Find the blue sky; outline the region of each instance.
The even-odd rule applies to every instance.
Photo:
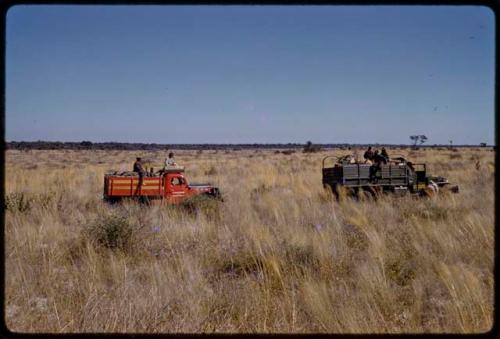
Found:
[[[7,15],[6,71],[6,140],[103,141],[173,143],[280,143],[313,141],[319,143],[410,143],[409,135],[426,134],[429,144],[442,143],[467,144],[494,143],[494,13],[486,7],[468,6],[78,6],[19,6],[11,7]]]

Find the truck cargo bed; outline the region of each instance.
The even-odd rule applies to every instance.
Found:
[[[370,169],[371,165],[367,164],[346,164],[348,165],[338,166],[327,168],[323,168],[323,184],[341,184],[347,186],[363,186],[367,185],[378,186],[390,186],[407,185],[409,178],[407,172],[406,166],[402,166],[391,164],[382,165],[376,174],[377,181],[376,183],[370,180]]]
[[[163,195],[162,177],[144,177],[142,186],[138,188],[139,180],[139,176],[105,176],[104,194],[111,197],[145,196],[156,196]]]

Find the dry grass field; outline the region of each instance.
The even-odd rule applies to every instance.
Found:
[[[493,321],[494,209],[494,152],[489,147],[456,151],[421,149],[417,151],[388,149],[390,154],[403,154],[413,161],[428,163],[430,173],[444,176],[460,186],[461,193],[421,199],[385,196],[376,201],[347,200],[337,203],[321,185],[321,160],[324,156],[349,154],[347,150],[284,154],[273,151],[176,151],[176,161],[186,167],[186,175],[193,182],[211,182],[220,188],[225,200],[222,204],[202,204],[197,209],[184,206],[146,206],[128,202],[110,206],[102,203],[103,175],[108,170],[130,170],[137,155],[163,161],[165,152],[85,151],[6,151],[5,194],[7,208],[5,215],[5,312],[8,329],[18,332],[113,332],[160,333],[184,332],[317,333],[475,333],[489,331]],[[114,233],[117,245],[111,249],[101,242],[103,228]]]

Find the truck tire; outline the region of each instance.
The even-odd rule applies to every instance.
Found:
[[[218,188],[213,188],[211,191],[203,193],[203,195],[215,200],[217,200],[223,202],[224,200]]]

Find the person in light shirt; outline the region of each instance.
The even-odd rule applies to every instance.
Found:
[[[165,161],[165,167],[168,167],[177,166],[177,165],[173,157],[174,157],[174,155],[171,151],[168,155],[168,157]]]

